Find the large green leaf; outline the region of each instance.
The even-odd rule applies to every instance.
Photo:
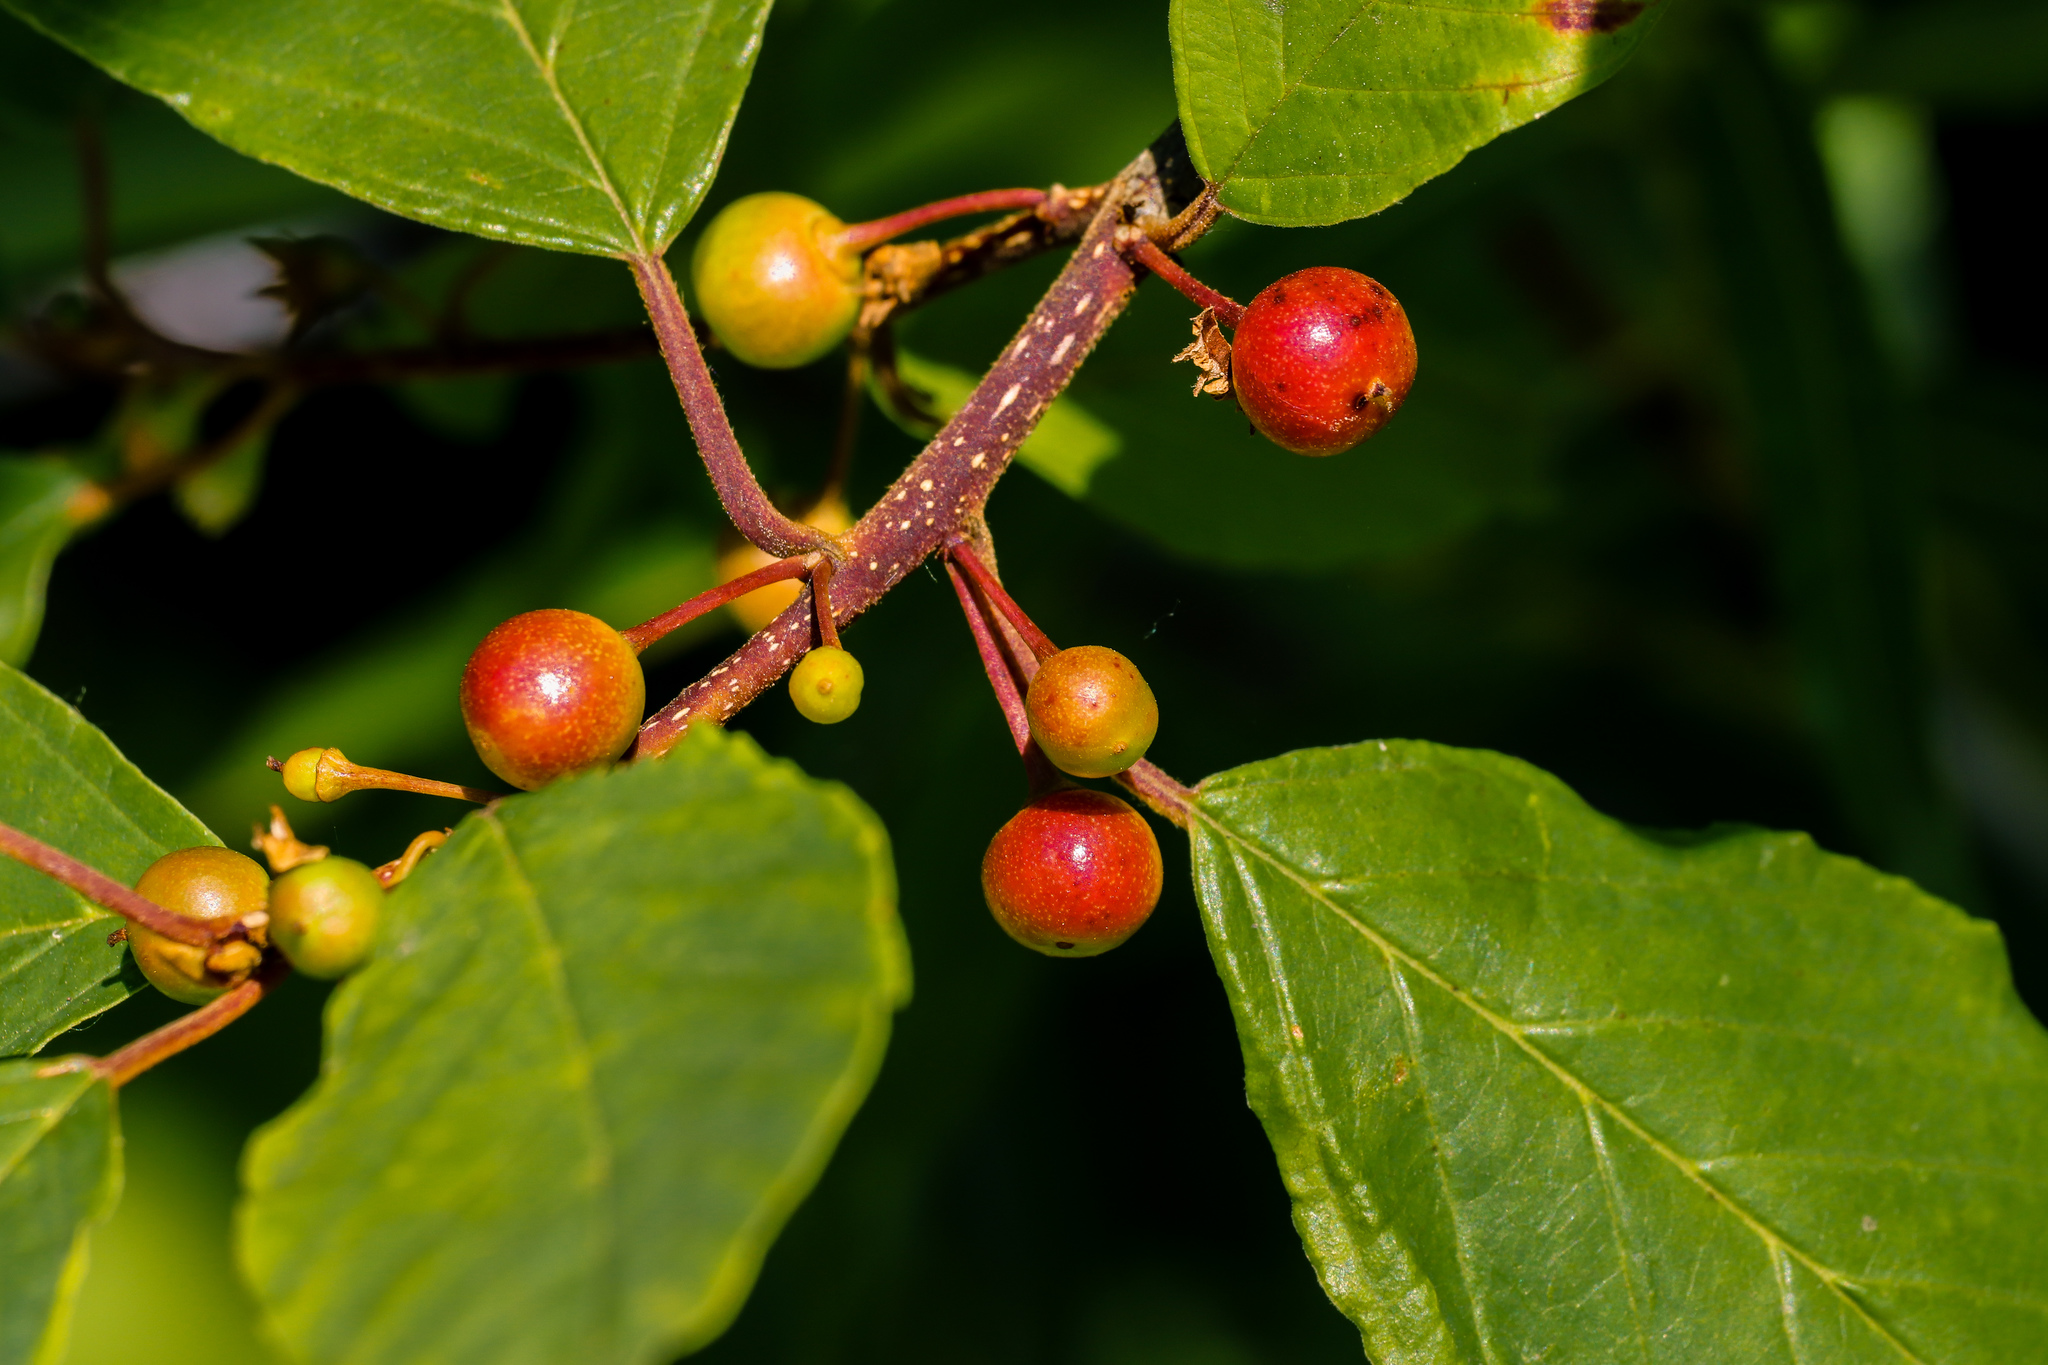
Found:
[[[45,1075],[43,1063],[0,1062],[0,1268],[0,1365],[53,1365],[62,1359],[72,1297],[84,1274],[89,1231],[113,1211],[121,1186],[120,1143],[111,1088],[86,1069]]]
[[[163,98],[199,127],[235,148],[399,213],[449,228],[539,246],[610,255],[663,250],[689,218],[710,182],[757,53],[768,0],[641,0],[584,8],[559,0],[434,4],[383,0],[5,0],[22,17],[124,81]]]
[[[1453,1362],[1912,1362],[2007,1365],[2048,1359],[2048,1037],[2016,998],[1997,931],[1902,881],[1817,849],[1807,837],[1748,830],[1653,838],[1597,815],[1551,776],[1497,754],[1390,741],[1299,753],[1227,772],[1202,783],[1191,826],[1198,891],[1246,1056],[1248,1091],[1279,1156],[1303,1238],[1330,1297],[1358,1324],[1377,1365]]]
[[[1221,202],[1230,212],[1255,222],[1289,226],[1324,225],[1376,213],[1458,162],[1465,154],[1602,82],[1623,64],[1660,14],[1666,0],[1483,0],[1454,5],[1392,0],[1172,0],[1170,30],[1181,125],[1198,172],[1221,187]]]
[[[123,757],[108,739],[77,711],[16,670],[0,667],[0,819],[130,885],[154,859],[176,848],[219,843],[207,829]],[[0,858],[0,1056],[34,1052],[58,1033],[119,1003],[143,983],[138,972],[124,966],[125,949],[106,940],[124,922],[41,874],[10,859]]]
[[[77,526],[71,512],[75,496],[86,482],[60,461],[0,457],[0,662],[19,666],[33,650],[43,620],[47,583],[54,560]]]
[[[484,1363],[654,1361],[703,1343],[723,1329],[750,1288],[766,1246],[812,1182],[871,1081],[908,982],[885,832],[857,799],[713,730],[660,761],[559,785],[475,815],[392,898],[378,956],[331,1001],[324,1076],[307,1098],[253,1140],[239,1225],[241,1259],[284,1338],[309,1361]]]

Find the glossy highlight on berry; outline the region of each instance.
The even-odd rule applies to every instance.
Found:
[[[1123,943],[1144,923],[1156,905],[1163,886],[1163,860],[1149,824],[1128,803],[1102,792],[1066,787],[1035,799],[1000,829],[985,852],[981,877],[986,903],[997,922],[1016,942],[1052,957],[1096,956]]]
[[[144,870],[134,890],[172,913],[220,928],[267,907],[271,884],[269,874],[252,858],[219,846],[198,846],[167,853]],[[155,987],[177,1001],[197,1005],[210,1001],[247,976],[261,954],[246,944],[234,971],[224,972],[208,968],[209,949],[180,943],[132,922],[128,928],[128,943],[137,966]]]
[[[861,255],[843,242],[844,223],[814,201],[790,193],[770,192],[745,196],[718,212],[699,239],[691,259],[691,281],[699,312],[725,347],[745,363],[763,368],[792,368],[816,360],[850,333],[861,303]]]
[[[1231,382],[1240,407],[1262,435],[1293,453],[1322,457],[1346,451],[1376,433],[1405,401],[1417,369],[1417,347],[1406,314],[1391,292],[1368,276],[1340,267],[1313,267],[1288,275],[1254,297],[1231,339]]]
[[[645,708],[645,680],[638,658],[619,632],[598,618],[566,609],[543,609],[516,616],[494,628],[472,654],[461,679],[460,698],[464,721],[477,752],[492,772],[515,787],[531,791],[565,774],[609,765],[631,745]]]

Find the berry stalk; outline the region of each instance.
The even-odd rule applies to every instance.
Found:
[[[1008,618],[1040,662],[1059,652],[1058,648],[1007,593],[995,577],[965,543],[964,538],[956,537],[947,543],[948,560],[959,563],[973,579],[978,589]]]
[[[637,654],[673,631],[730,602],[768,584],[806,575],[829,562],[820,553],[783,559],[708,590],[641,624],[619,632]]]
[[[949,557],[945,562],[946,571],[957,595],[988,679],[1020,755],[1030,746],[1031,740],[1021,687],[1010,660],[997,642],[981,603],[956,560]]]
[[[86,864],[9,825],[0,822],[0,852],[65,885],[87,899],[169,939],[195,947],[211,947],[217,939],[204,922],[177,915]]]
[[[117,1089],[144,1071],[214,1035],[246,1013],[291,972],[291,966],[280,956],[274,956],[253,976],[231,988],[212,1001],[92,1063],[93,1070]]]
[[[1170,286],[1199,305],[1212,310],[1225,326],[1235,329],[1245,313],[1245,307],[1199,281],[1141,231],[1129,230],[1119,240],[1119,249]]]
[[[1049,198],[1043,189],[1025,188],[985,191],[948,198],[864,223],[848,225],[839,235],[839,244],[856,250],[862,250],[931,223],[951,218],[996,211],[1036,208]]]
[[[746,538],[772,555],[786,557],[824,550],[830,542],[817,531],[784,515],[762,490],[731,427],[676,286],[664,261],[654,256],[633,256],[628,259],[652,322],[690,429],[724,509]]]

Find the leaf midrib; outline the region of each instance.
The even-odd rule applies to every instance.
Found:
[[[1565,1066],[1528,1041],[1518,1024],[1479,1003],[1469,992],[1325,896],[1318,887],[1266,849],[1232,831],[1198,801],[1184,807],[1223,840],[1271,867],[1317,905],[1321,906],[1362,937],[1390,962],[1399,962],[1499,1032],[1569,1090],[1582,1105],[1595,1104],[1656,1155],[1705,1192],[1713,1203],[1724,1208],[1761,1241],[1769,1254],[1790,1256],[1817,1278],[1910,1365],[1929,1365],[1872,1315],[1866,1307],[1842,1286],[1846,1277],[1818,1261],[1705,1177],[1695,1164],[1653,1134],[1625,1110],[1592,1087]]]
[[[599,186],[617,213],[635,255],[644,257],[650,253],[613,182],[608,169],[598,154],[580,118],[568,101],[556,78],[552,63],[543,59],[514,0],[501,0],[504,18],[515,34],[588,162]],[[564,34],[574,22],[572,8],[560,22]]]

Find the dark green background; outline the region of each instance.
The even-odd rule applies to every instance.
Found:
[[[1185,341],[1187,305],[1150,285],[1083,375],[1075,399],[1126,438],[1083,506],[1019,471],[991,505],[1007,582],[1058,640],[1112,644],[1144,667],[1165,714],[1154,758],[1183,780],[1302,745],[1401,735],[1504,750],[1550,768],[1606,812],[1655,827],[1742,821],[1796,829],[1923,882],[2004,925],[2028,999],[2048,1000],[2048,461],[2038,422],[2048,371],[2026,201],[2048,115],[2048,57],[2015,58],[2026,7],[1991,4],[1749,6],[1696,0],[1674,10],[1623,75],[1369,221],[1320,232],[1223,227],[1189,264],[1238,298],[1300,264],[1344,263],[1381,277],[1410,308],[1424,360],[1414,399],[1477,411],[1450,512],[1404,540],[1342,502],[1320,509],[1313,573],[1224,568],[1200,552],[1218,506],[1182,506],[1175,461],[1242,451],[1244,519],[1257,523],[1267,451],[1226,408],[1191,403],[1167,358]],[[1002,939],[979,903],[976,862],[1023,787],[947,589],[921,573],[849,634],[870,675],[863,712],[840,728],[807,727],[773,694],[741,720],[771,750],[854,786],[891,829],[918,982],[874,1095],[714,1361],[1355,1361],[1357,1334],[1325,1303],[1296,1245],[1183,876],[1130,946],[1094,962],[1046,962]],[[67,697],[232,842],[261,811],[208,805],[220,742],[250,710],[486,571],[524,606],[548,606],[551,577],[651,520],[717,516],[657,367],[551,376],[472,388],[469,437],[381,390],[320,393],[282,423],[256,511],[220,540],[201,538],[162,498],[136,506],[60,559],[32,675]],[[1105,178],[1173,116],[1163,5],[1066,3],[994,11],[919,0],[784,0],[710,204],[770,186],[815,194],[850,221],[970,188]],[[262,1358],[221,1297],[234,1155],[246,1130],[286,1105],[314,1072],[321,986],[297,981],[246,1023],[124,1090],[131,1183],[83,1294],[73,1360]],[[471,249],[235,157],[0,19],[0,290],[18,319],[73,275],[77,216],[66,120],[92,108],[113,145],[119,252],[255,225],[327,226],[424,279]],[[1900,100],[1932,148],[1944,218],[1917,271],[1918,330],[1875,330],[1902,285],[1845,253],[1813,136],[1817,110],[1843,93]],[[832,364],[774,375],[716,366],[739,430],[772,487],[800,494],[821,474],[839,382]],[[518,259],[484,291],[485,319],[524,331],[634,317],[621,266]],[[1045,260],[935,305],[905,329],[918,353],[972,370],[988,362],[1057,266]],[[26,451],[86,438],[108,413],[110,390],[40,378],[0,350],[0,447]],[[361,797],[305,816],[304,831],[375,862],[447,814],[424,799]],[[375,699],[436,716],[435,775],[486,780],[462,738],[449,677],[442,692]],[[916,447],[879,418],[865,425],[855,492],[877,490]],[[653,665],[649,694],[667,698],[737,641],[727,632]],[[145,997],[81,1033],[74,1046],[103,1052],[174,1011]],[[230,1341],[194,1338],[183,1287]],[[633,439],[587,440],[602,401]],[[1169,865],[1184,866],[1185,840],[1161,827]]]

